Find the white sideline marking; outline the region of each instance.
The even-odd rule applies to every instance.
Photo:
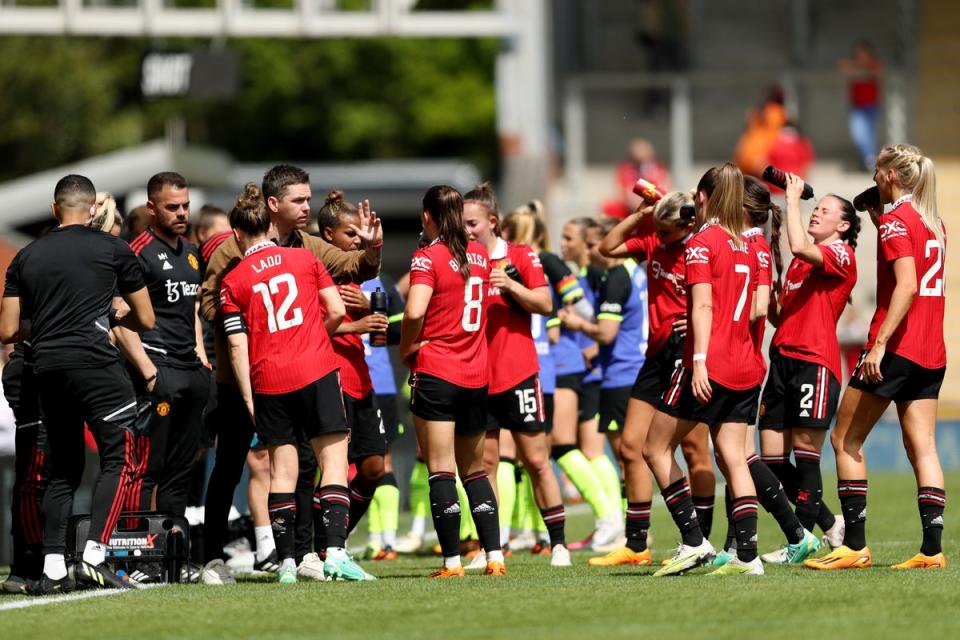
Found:
[[[142,585],[134,589],[102,589],[62,595],[53,597],[32,597],[28,599],[20,600],[0,605],[0,612],[9,610],[13,610],[89,599],[93,598],[114,596],[126,593],[131,593],[136,591],[161,587],[167,585],[161,584],[156,584],[152,585]]]

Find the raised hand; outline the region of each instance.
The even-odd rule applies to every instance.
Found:
[[[369,200],[364,200],[359,203],[358,210],[358,225],[351,224],[350,228],[355,231],[361,242],[364,247],[374,245],[381,244],[383,237],[383,233],[381,224],[376,212],[372,211],[370,205]]]

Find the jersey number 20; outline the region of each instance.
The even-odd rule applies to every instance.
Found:
[[[261,294],[267,313],[268,328],[271,333],[297,326],[303,323],[303,314],[299,307],[290,309],[296,299],[298,292],[296,281],[291,273],[284,273],[273,277],[266,283],[258,283],[253,286],[253,291]],[[278,308],[274,310],[272,295],[279,295],[281,285],[285,285],[287,293]]]

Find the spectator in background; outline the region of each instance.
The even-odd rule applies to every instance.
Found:
[[[97,192],[96,197],[96,211],[92,220],[90,226],[101,231],[108,233],[116,237],[121,233],[123,224],[123,218],[119,211],[113,195],[108,192]]]
[[[769,89],[765,103],[759,108],[751,108],[747,114],[747,124],[735,150],[735,162],[743,173],[760,177],[766,165],[770,152],[780,132],[787,120],[783,89],[776,85]]]
[[[807,172],[815,157],[814,148],[809,139],[802,135],[801,130],[793,123],[788,120],[779,133],[769,153],[766,163],[777,167],[788,173],[792,173],[802,178],[806,178]],[[770,185],[770,190],[775,193],[782,193],[782,190],[774,185]]]
[[[191,228],[195,237],[190,240],[199,246],[212,237],[222,233],[231,233],[231,229],[227,213],[223,210],[215,205],[205,204],[199,210],[196,224]]]
[[[128,214],[120,237],[128,243],[145,231],[149,225],[150,221],[149,211],[145,204],[131,210]]]
[[[655,148],[647,139],[637,138],[631,141],[629,149],[629,157],[620,163],[617,168],[616,177],[619,199],[606,202],[603,207],[603,212],[609,216],[621,219],[638,208],[642,201],[640,197],[633,193],[633,186],[638,179],[642,178],[657,185],[664,193],[670,189],[670,175],[666,166],[657,159]]]
[[[880,93],[880,77],[884,69],[872,44],[865,40],[860,40],[855,43],[852,57],[838,61],[838,70],[848,79],[851,105],[849,120],[849,129],[851,138],[858,151],[861,167],[868,171],[873,169],[876,157],[876,124]]]

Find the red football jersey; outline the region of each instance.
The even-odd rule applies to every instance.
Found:
[[[759,375],[751,334],[750,319],[751,299],[756,287],[754,280],[757,269],[754,257],[745,244],[739,249],[725,230],[717,225],[707,225],[688,242],[685,257],[689,325],[684,351],[684,366],[691,369],[695,340],[690,289],[694,284],[707,283],[712,284],[712,329],[706,363],[710,379],[726,387],[739,390],[748,389],[758,385],[762,379]]]
[[[818,268],[799,258],[794,258],[787,270],[780,299],[780,324],[773,337],[773,345],[785,356],[818,364],[827,368],[837,380],[841,380],[841,366],[840,351],[836,331],[837,323],[847,303],[857,279],[855,251],[841,239],[829,244],[816,245],[823,257],[823,266]]]
[[[755,288],[761,286],[772,286],[772,267],[771,250],[762,229],[754,226],[742,235],[755,259],[756,269]],[[766,374],[767,364],[763,354],[763,341],[766,325],[766,318],[753,322],[751,329],[751,336],[753,340],[759,373],[761,381]]]
[[[332,336],[332,344],[336,359],[336,365],[340,370],[340,381],[343,392],[355,399],[365,398],[372,390],[372,383],[365,357],[365,352],[362,335],[353,333]],[[343,322],[356,320],[348,312]],[[346,285],[360,290],[360,285],[355,284]]]
[[[629,238],[625,243],[626,248],[638,262],[646,261],[648,296],[649,331],[646,358],[651,359],[665,345],[673,330],[673,323],[687,312],[684,256],[689,236],[685,239],[668,245],[661,244],[651,228],[640,235]]]
[[[489,382],[489,394],[506,391],[539,372],[539,361],[531,332],[531,314],[510,303],[502,296],[499,288],[488,286],[484,306],[487,315],[486,332],[488,344]],[[496,248],[490,258],[491,269],[498,268],[504,269],[511,264],[516,267],[526,288],[531,289],[548,286],[542,265],[536,253],[528,245],[514,244],[498,239]]]
[[[248,340],[251,384],[255,393],[270,395],[288,393],[302,388],[335,370],[337,366],[330,339],[323,323],[325,311],[319,297],[319,290],[335,286],[326,269],[309,250],[277,247],[272,242],[250,248],[243,260],[223,279],[221,287],[221,308],[224,315],[224,327],[229,335],[245,324]]]
[[[433,290],[418,341],[428,341],[416,354],[412,369],[413,374],[428,374],[464,388],[479,388],[488,385],[487,344],[485,332],[486,317],[483,302],[489,279],[488,253],[478,242],[468,242],[467,257],[470,267],[470,277],[465,280],[459,271],[459,265],[447,245],[439,240],[430,245],[415,252],[411,261],[410,285],[423,284],[430,286]]]
[[[912,257],[915,263],[918,291],[906,315],[888,342],[887,351],[901,356],[925,368],[940,368],[946,366],[946,354],[943,336],[945,301],[944,293],[945,251],[938,243],[935,236],[924,224],[919,214],[908,200],[903,200],[888,213],[881,216],[879,230],[877,280],[877,308],[870,326],[867,348],[872,346],[887,312],[895,285],[893,261],[905,257]]]

